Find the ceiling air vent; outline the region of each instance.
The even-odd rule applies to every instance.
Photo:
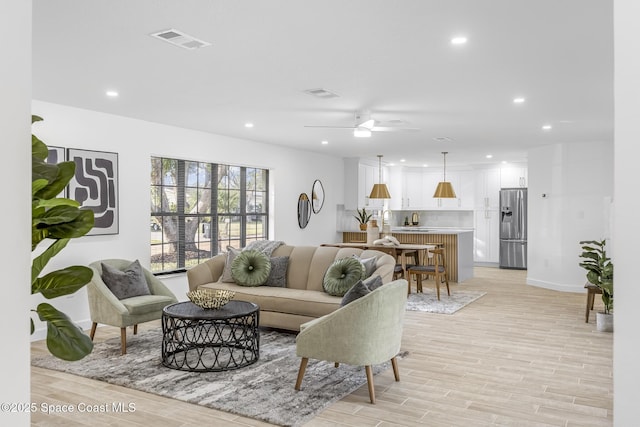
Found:
[[[316,97],[325,99],[338,97],[338,95],[327,90],[320,88],[316,89],[312,89],[306,90],[304,92],[311,95]]]
[[[435,137],[432,139],[438,142],[453,142],[453,140],[451,138],[447,137]]]
[[[151,34],[151,36],[167,42],[174,45],[185,49],[192,50],[204,47],[211,45],[212,44],[198,39],[178,30],[171,29],[166,30]]]

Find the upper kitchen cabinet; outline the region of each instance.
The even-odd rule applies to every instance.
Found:
[[[370,209],[383,209],[385,199],[370,199],[369,196],[374,184],[379,183],[379,166],[362,162],[357,158],[344,158],[345,166],[345,209],[349,210],[353,210],[365,208]],[[386,168],[383,168],[382,182],[386,184]]]
[[[501,188],[501,173],[500,168],[485,169],[479,169],[475,171],[475,210],[489,210],[498,209],[499,205],[499,192]]]
[[[527,187],[528,185],[527,178],[527,166],[520,164],[509,164],[501,167],[500,172],[500,182],[501,188],[512,188]]]

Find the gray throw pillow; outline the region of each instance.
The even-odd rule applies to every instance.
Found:
[[[343,297],[341,302],[341,306],[344,306],[366,295],[371,292],[368,287],[364,284],[362,280],[359,280],[355,285],[351,287]]]
[[[382,279],[380,275],[376,275],[368,278],[363,281],[363,282],[371,292],[383,285]]]
[[[227,246],[227,252],[225,264],[221,279],[220,278],[220,282],[235,283],[235,281],[232,275],[231,267],[233,262],[236,257],[241,251],[240,249],[236,249],[230,246]]]
[[[271,270],[269,276],[263,286],[280,287],[286,287],[287,270],[288,266],[289,258],[288,256],[284,256],[280,257],[274,257],[270,258],[271,266]]]
[[[369,277],[376,271],[377,257],[365,258],[361,258],[354,254],[353,257],[358,260],[362,263],[365,269],[365,273],[364,277],[365,279]]]
[[[348,257],[335,260],[326,272],[323,281],[323,287],[324,291],[331,295],[343,297],[348,290],[358,281],[364,278],[364,265],[358,260],[351,257]]]
[[[146,295],[150,295],[150,291],[141,266],[138,260],[136,260],[128,266],[122,271],[105,263],[101,263],[102,271],[102,279],[106,285],[116,297],[120,300],[137,296]]]

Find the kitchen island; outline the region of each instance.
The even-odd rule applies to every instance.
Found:
[[[445,249],[445,257],[450,281],[460,283],[473,277],[473,230],[463,229],[455,229],[412,226],[406,226],[402,227],[392,227],[390,234],[398,239],[401,243],[414,244],[443,244]],[[343,231],[343,243],[356,242],[366,242],[367,232],[351,231]]]

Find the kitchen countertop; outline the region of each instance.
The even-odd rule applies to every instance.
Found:
[[[463,228],[457,228],[437,227],[415,226],[395,226],[391,228],[391,233],[400,233],[413,234],[417,233],[444,234],[460,234],[475,231],[471,228],[467,229]],[[339,232],[362,232],[359,230],[342,230]]]

